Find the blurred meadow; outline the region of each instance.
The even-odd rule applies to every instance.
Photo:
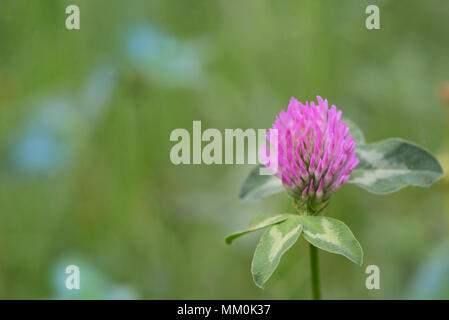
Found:
[[[260,232],[238,240],[231,246],[224,244],[224,236],[246,226],[251,217],[263,213],[291,212],[291,202],[284,193],[258,202],[241,203],[238,198],[239,188],[252,165],[173,165],[170,160],[170,132],[179,127],[192,132],[192,120],[201,120],[203,129],[267,128],[293,95],[301,101],[315,99],[316,94],[328,99],[363,129],[368,143],[396,136],[413,141],[435,154],[448,172],[449,166],[449,86],[449,44],[449,2],[445,0],[419,1],[317,1],[219,0],[176,1],[0,0],[0,299],[310,299],[308,248],[303,238],[289,250],[264,291],[253,285],[249,266]],[[335,194],[325,214],[346,222],[359,240],[366,254],[362,268],[339,256],[320,251],[320,271],[324,299],[368,299],[449,298],[449,180],[447,176],[429,189],[410,187],[388,196],[375,196],[348,184]],[[65,266],[73,264],[81,268],[81,290],[65,289]],[[381,268],[381,290],[365,289],[365,268],[372,263]],[[65,8],[72,3],[80,6],[81,30],[65,29]],[[371,4],[379,5],[381,30],[365,29],[365,7]]]

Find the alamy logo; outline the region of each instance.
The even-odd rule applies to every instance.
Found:
[[[260,129],[256,130],[250,128],[245,130],[239,129],[224,129],[224,138],[218,129],[212,128],[207,129],[202,132],[201,121],[193,121],[193,138],[186,129],[180,128],[173,130],[170,135],[170,141],[178,142],[172,148],[170,152],[170,159],[172,163],[176,165],[183,164],[256,164],[259,158],[259,163],[268,163],[269,170],[263,166],[260,170],[260,175],[267,175],[277,171],[278,158],[277,154],[278,134],[277,129]],[[264,161],[260,160],[261,153]],[[270,144],[267,143],[267,137]],[[207,144],[203,147],[204,142]]]
[[[65,13],[70,15],[66,18],[65,26],[66,25],[67,30],[79,30],[80,28],[80,10],[78,6],[76,5],[68,5],[66,9]]]
[[[80,288],[80,270],[78,266],[74,265],[70,265],[66,267],[65,273],[68,274],[67,279],[66,277],[65,285],[68,290],[72,290],[74,289],[79,290]]]
[[[379,289],[380,289],[380,270],[378,266],[376,265],[370,265],[366,267],[365,273],[369,275],[366,280],[365,285],[368,290]]]
[[[367,14],[371,14],[366,18],[365,22],[365,25],[368,30],[376,29],[380,29],[380,14],[379,7],[375,5],[369,5],[368,7],[367,5],[365,12]]]

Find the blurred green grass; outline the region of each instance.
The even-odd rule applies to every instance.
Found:
[[[438,155],[448,153],[448,108],[437,92],[448,80],[449,26],[447,1],[282,1],[253,0],[241,2],[200,0],[193,3],[174,1],[75,1],[81,9],[81,30],[68,32],[64,27],[65,7],[74,1],[1,1],[0,7],[0,298],[69,298],[53,283],[66,271],[59,264],[86,264],[116,286],[129,288],[132,297],[151,299],[240,298],[309,299],[308,249],[302,240],[287,253],[264,292],[251,283],[250,263],[259,233],[243,238],[230,247],[222,240],[227,233],[243,228],[254,214],[291,211],[289,198],[282,194],[257,203],[238,203],[237,192],[250,166],[174,166],[169,160],[171,130],[179,128],[191,129],[193,120],[202,120],[203,128],[267,128],[292,95],[303,101],[321,94],[361,126],[369,143],[395,135],[415,142]],[[445,259],[439,248],[448,241],[448,181],[427,189],[409,188],[388,196],[373,196],[349,184],[335,195],[326,213],[347,222],[366,251],[362,269],[333,254],[319,254],[324,298],[359,299],[436,297],[449,298],[448,293],[435,288],[412,289],[419,273],[421,278],[434,251]],[[381,291],[366,290],[364,268],[371,263],[381,267]],[[369,4],[378,4],[381,12],[381,30],[370,31],[365,28],[365,8]],[[86,293],[87,298],[110,298],[102,290]],[[439,282],[449,286],[447,269]]]

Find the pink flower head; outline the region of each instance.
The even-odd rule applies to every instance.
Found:
[[[263,164],[272,171],[274,175],[281,179],[284,186],[302,208],[310,209],[316,211],[317,205],[327,201],[333,192],[347,182],[353,169],[358,165],[359,161],[354,152],[356,144],[353,138],[349,133],[349,128],[341,119],[341,112],[333,104],[329,110],[327,100],[317,97],[318,105],[314,101],[303,104],[292,97],[286,111],[282,110],[272,126],[272,129],[277,129],[277,142],[278,161],[276,169],[271,168],[269,158],[270,150],[267,148],[261,149],[261,156]],[[270,135],[267,132],[267,141],[271,146]]]

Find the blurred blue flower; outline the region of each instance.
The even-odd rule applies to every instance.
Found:
[[[109,299],[116,300],[137,299],[137,293],[131,288],[114,282],[109,279],[99,270],[83,257],[75,254],[68,254],[56,260],[51,267],[50,276],[52,292],[51,299]],[[66,274],[66,267],[73,264],[79,268],[79,289],[68,289],[66,286],[66,281],[70,274]]]
[[[193,86],[201,80],[202,74],[202,66],[200,57],[198,54],[198,48],[181,41],[152,27],[143,25],[130,28],[125,45],[126,58],[137,68],[142,71],[152,80],[160,84],[168,86]]]
[[[102,65],[93,71],[87,80],[82,92],[82,101],[81,106],[83,109],[82,111],[86,117],[95,117],[101,112],[106,105],[112,94],[116,84],[116,68],[111,65]]]
[[[412,280],[406,296],[407,299],[449,299],[449,244],[444,243],[432,251],[429,257],[425,263],[423,263]]]
[[[37,106],[38,111],[27,122],[21,130],[16,141],[17,141],[12,148],[10,156],[10,162],[13,169],[24,173],[39,172],[47,172],[51,169],[57,168],[62,165],[69,155],[70,147],[66,140],[69,133],[74,129],[76,118],[73,113],[70,102],[67,98],[62,98],[58,97],[42,103],[41,105]]]
[[[36,111],[20,129],[9,157],[10,166],[14,171],[24,173],[47,173],[52,170],[64,167],[80,142],[87,127],[92,122],[86,121],[96,118],[104,108],[112,95],[116,83],[115,68],[110,66],[101,66],[94,70],[88,78],[84,87],[78,96],[69,96],[51,97],[43,101],[36,106]]]

